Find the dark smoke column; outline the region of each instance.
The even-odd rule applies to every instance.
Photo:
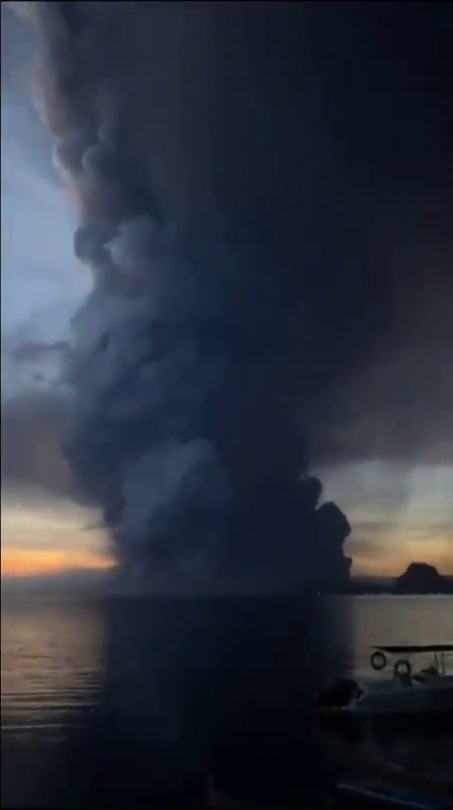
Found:
[[[349,529],[334,535],[326,557],[323,529],[328,523],[315,512],[321,488],[311,479],[300,480],[306,462],[295,424],[303,389],[294,306],[286,274],[281,267],[268,268],[240,230],[232,240],[244,245],[239,262],[228,235],[228,183],[218,173],[223,141],[222,115],[200,116],[200,98],[209,104],[226,87],[223,66],[229,43],[244,47],[240,5],[234,13],[221,4],[215,14],[207,4],[38,3],[31,16],[41,32],[46,56],[40,88],[41,108],[55,140],[55,161],[79,208],[80,224],[75,237],[76,254],[93,269],[94,289],[74,320],[71,374],[74,391],[73,430],[66,443],[66,453],[82,490],[102,508],[121,562],[122,576],[132,587],[199,590],[214,588],[265,590],[348,576],[341,547]],[[253,81],[238,101],[246,120],[256,95]],[[245,154],[239,151],[238,173],[246,170]],[[320,569],[329,558],[330,572]],[[244,202],[238,197],[239,220]],[[227,91],[224,114],[229,119]],[[228,53],[234,74],[233,52]]]

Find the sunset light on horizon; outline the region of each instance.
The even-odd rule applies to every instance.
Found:
[[[352,465],[346,469],[322,470],[322,477],[327,482],[325,496],[335,498],[351,523],[352,533],[346,544],[346,553],[353,557],[352,576],[397,577],[412,562],[426,562],[435,566],[442,574],[453,575],[453,564],[451,553],[453,530],[450,519],[450,505],[447,493],[451,479],[451,469],[444,468],[444,486],[438,486],[437,493],[444,493],[444,497],[431,498],[423,497],[423,487],[432,473],[428,470],[414,479],[412,498],[406,497],[404,507],[386,502],[386,492],[376,486],[372,468],[367,471],[369,486],[365,486],[365,471],[363,465]],[[29,486],[19,488],[3,487],[1,572],[3,577],[23,577],[58,574],[77,569],[96,571],[107,570],[116,564],[106,530],[99,528],[99,510],[80,506],[69,498],[56,497],[42,488]],[[387,468],[387,479],[393,471]]]
[[[1,266],[1,629],[2,807],[298,807],[335,808],[344,803],[438,807],[453,796],[453,68],[453,3],[278,3],[81,3],[2,2]]]
[[[348,519],[352,533],[337,551],[352,558],[352,576],[398,576],[412,562],[429,562],[444,574],[453,574],[452,318],[452,221],[436,180],[448,174],[437,165],[443,138],[427,138],[425,107],[410,106],[411,95],[404,88],[397,106],[386,107],[400,75],[377,62],[383,93],[362,93],[361,77],[348,75],[341,80],[350,128],[342,131],[336,91],[325,108],[333,110],[330,124],[309,90],[306,108],[309,125],[294,114],[294,102],[281,106],[277,83],[269,82],[277,96],[263,107],[251,88],[258,119],[247,102],[238,106],[236,118],[219,106],[219,127],[206,118],[201,102],[207,77],[200,69],[198,44],[185,54],[202,90],[168,70],[169,105],[148,86],[149,102],[123,124],[138,129],[131,165],[141,167],[121,191],[135,213],[120,221],[123,209],[106,203],[112,190],[94,164],[86,169],[94,190],[77,174],[70,178],[100,242],[90,261],[77,257],[78,213],[56,171],[52,150],[55,133],[48,131],[18,78],[36,47],[32,34],[2,3],[2,491],[1,575],[5,577],[57,574],[72,569],[104,570],[114,565],[114,551],[101,514],[115,514],[125,536],[126,482],[120,479],[128,465],[145,457],[154,432],[142,427],[154,414],[162,432],[193,422],[187,434],[212,444],[234,497],[242,491],[243,464],[253,470],[257,480],[246,481],[254,498],[267,464],[278,491],[287,472],[297,480],[298,466],[290,458],[300,439],[300,472],[319,478],[324,501],[333,501]],[[143,297],[144,324],[128,313],[130,300],[116,301],[116,280],[98,312],[90,297],[98,259],[108,244],[114,273],[151,271],[149,283],[137,287]],[[128,196],[150,173],[157,185],[146,192],[165,209],[162,234],[150,214],[151,228],[147,233],[141,208],[142,190],[136,211]],[[151,524],[140,513],[153,477],[144,472],[138,522],[133,525],[134,548],[145,548]],[[142,347],[143,334],[152,344],[156,317],[171,330],[182,318],[181,350],[173,351],[173,339]],[[72,388],[64,375],[69,354],[79,345],[84,368],[95,369]],[[220,355],[206,374],[201,359],[205,321],[216,324],[208,352]],[[271,524],[269,548],[279,548],[272,523],[256,514],[261,537]],[[414,152],[402,148],[392,156],[394,132],[405,146],[414,137]],[[287,110],[275,161],[279,113]],[[100,508],[81,506],[77,486]],[[82,482],[80,458],[87,458],[88,487]],[[188,412],[167,420],[176,401]],[[370,166],[363,172],[353,166],[355,153]],[[189,154],[206,155],[206,174]],[[158,126],[143,111],[157,104]],[[120,514],[102,500],[115,495]],[[147,535],[139,544],[134,533],[138,523]],[[299,332],[286,335],[286,325],[297,321]],[[210,381],[219,374],[219,391],[213,395]],[[261,353],[257,364],[252,324]],[[197,324],[189,340],[185,322]],[[187,97],[187,119],[178,106]],[[224,338],[222,321],[234,324]],[[343,152],[347,130],[350,154]],[[263,49],[263,77],[268,56]],[[237,126],[242,114],[248,127]]]

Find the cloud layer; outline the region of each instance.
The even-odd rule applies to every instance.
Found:
[[[363,553],[367,542],[383,550],[391,526],[398,525],[415,490],[423,503],[423,495],[412,479],[428,465],[452,465],[452,287],[451,198],[448,182],[451,153],[444,125],[451,86],[440,71],[425,71],[426,65],[448,53],[448,20],[416,10],[367,9],[364,13],[344,8],[329,31],[316,7],[294,10],[291,26],[272,3],[230,12],[228,4],[218,4],[214,15],[206,5],[194,16],[186,6],[149,8],[139,25],[132,5],[108,45],[110,79],[124,92],[123,118],[128,121],[128,146],[138,155],[146,182],[159,199],[161,211],[176,227],[162,246],[180,244],[205,281],[234,273],[245,295],[278,272],[284,280],[278,305],[300,324],[301,418],[313,465],[323,465],[328,482],[341,469],[345,482],[339,502],[348,510],[365,460],[376,464],[367,512],[349,515],[363,530]],[[47,139],[11,81],[2,97],[6,135],[2,144],[2,203],[9,225],[2,229],[2,280],[6,357],[2,396],[33,395],[33,399],[3,416],[7,440],[4,478],[32,481],[59,492],[70,486],[68,473],[55,446],[64,418],[60,409],[35,393],[35,367],[18,370],[11,353],[24,342],[53,342],[67,337],[69,317],[90,283],[70,252],[71,213],[50,175]],[[17,74],[14,51],[22,61],[30,52],[13,17],[9,47],[2,58],[10,75]],[[261,468],[270,454],[261,440],[265,423],[255,419],[255,458]],[[444,484],[432,475],[426,479],[426,490],[434,499]],[[261,390],[263,408],[276,392],[268,380]],[[432,526],[449,525],[445,511],[432,518]],[[350,54],[369,55],[359,72]],[[46,365],[44,388],[53,388],[52,371]],[[123,58],[134,40],[134,61]],[[49,219],[53,223],[51,249],[47,239]],[[347,469],[355,469],[356,484],[348,478]],[[381,25],[375,14],[384,16],[388,24]],[[388,58],[395,48],[400,59]]]

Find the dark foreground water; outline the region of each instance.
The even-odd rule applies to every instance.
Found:
[[[453,642],[453,599],[446,597],[410,598],[368,597],[319,599],[309,595],[299,599],[126,599],[102,603],[40,599],[2,602],[2,807],[87,806],[102,802],[114,806],[174,805],[183,797],[197,805],[206,771],[213,772],[216,783],[234,795],[283,805],[324,794],[336,775],[315,737],[312,696],[331,676],[340,673],[369,674],[369,644]]]

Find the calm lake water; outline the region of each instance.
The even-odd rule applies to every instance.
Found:
[[[340,672],[370,675],[369,646],[375,644],[436,643],[453,642],[453,599],[449,597],[331,597],[320,604],[254,600],[218,601],[200,606],[196,600],[124,600],[113,604],[33,598],[28,601],[2,601],[1,629],[2,806],[50,806],[62,800],[73,806],[86,806],[100,796],[101,773],[110,781],[116,768],[123,773],[111,788],[117,802],[150,803],[146,791],[146,760],[157,738],[173,751],[183,739],[195,758],[214,748],[225,762],[241,728],[245,751],[258,735],[263,765],[267,755],[264,741],[269,726],[276,739],[283,734],[294,743],[301,724],[293,718],[309,710],[301,694],[310,697],[327,677]]]

